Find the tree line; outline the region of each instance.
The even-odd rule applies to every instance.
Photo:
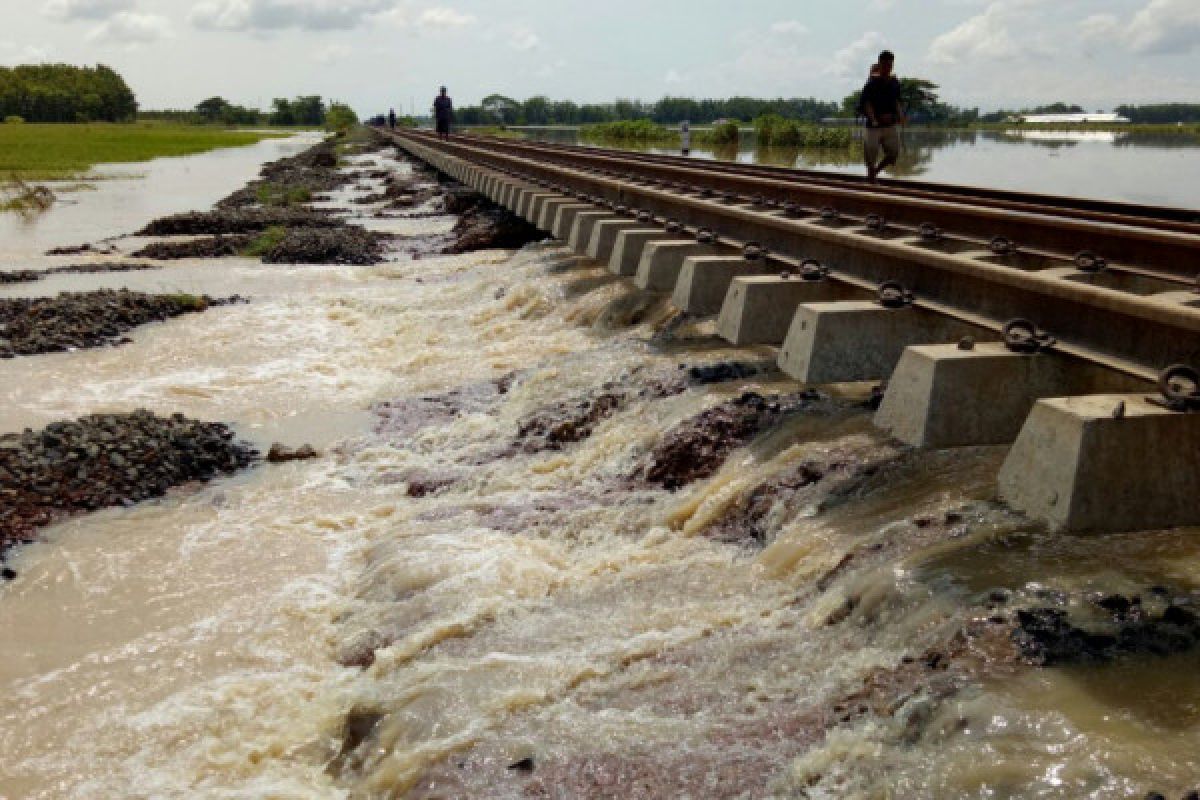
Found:
[[[23,121],[61,123],[102,121],[115,122],[130,121],[135,117],[138,107],[135,95],[120,75],[107,66],[81,67],[63,64],[17,66],[10,68],[0,67],[0,119],[19,118]]]
[[[856,92],[843,99],[841,103],[810,98],[777,98],[769,99],[738,96],[722,99],[667,96],[655,102],[619,98],[611,103],[579,104],[572,101],[555,101],[540,95],[522,101],[494,93],[484,98],[480,104],[456,109],[456,121],[464,125],[582,125],[643,120],[660,124],[677,124],[686,120],[696,124],[708,124],[721,120],[751,120],[768,117],[811,123],[837,117],[854,117],[860,94]],[[903,101],[913,122],[970,124],[980,118],[977,109],[963,109],[942,102],[938,96],[938,84],[920,78],[905,78],[901,80]]]
[[[326,102],[320,95],[306,95],[291,99],[283,98],[274,98],[270,112],[234,104],[219,96],[208,97],[189,110],[153,111],[140,113],[138,118],[163,120],[187,124],[208,124],[232,126],[284,126],[344,128],[359,122],[356,113],[347,105],[335,102]]]
[[[537,96],[521,101],[493,93],[477,105],[461,107],[455,110],[456,122],[467,125],[575,125],[644,120],[662,124],[678,123],[687,120],[693,123],[706,124],[722,119],[750,119],[767,114],[775,114],[789,118],[815,121],[838,113],[838,104],[820,101],[814,98],[764,99],[745,97],[735,97],[724,99],[699,99],[669,96],[652,103],[629,99],[618,99],[610,103],[579,104],[569,100],[555,101],[543,96]]]

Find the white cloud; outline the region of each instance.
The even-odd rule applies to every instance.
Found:
[[[429,29],[446,29],[462,27],[473,24],[476,20],[476,16],[446,7],[433,7],[422,12],[418,20],[419,26]]]
[[[871,0],[869,7],[869,11],[879,13],[890,11],[896,4],[896,0]]]
[[[1140,55],[1184,53],[1200,48],[1200,3],[1196,0],[1152,0],[1125,22],[1113,14],[1096,14],[1084,20],[1081,26],[1081,33],[1087,41],[1094,43],[1114,43]]]
[[[369,17],[398,11],[397,3],[392,0],[206,0],[195,5],[187,18],[194,27],[207,30],[252,31],[272,31],[292,28],[311,31],[334,30],[348,30],[359,26]]]
[[[11,41],[0,42],[0,64],[7,65],[12,65],[46,63],[51,60],[54,52],[52,48],[45,46],[29,45],[21,46]]]
[[[541,42],[540,37],[531,29],[524,27],[518,27],[513,29],[509,38],[509,45],[514,49],[521,51],[529,51],[537,48]]]
[[[103,20],[118,12],[132,10],[134,4],[133,0],[46,0],[42,7],[42,13],[52,18],[62,20]]]
[[[355,51],[350,47],[344,44],[334,43],[320,48],[313,57],[317,63],[326,64],[332,64],[344,60],[352,55]]]
[[[868,31],[853,42],[834,53],[825,71],[844,78],[862,77],[865,82],[870,66],[874,63],[885,42],[883,35],[875,31]]]
[[[783,20],[775,22],[771,26],[771,33],[780,36],[803,36],[809,33],[808,27],[796,20]]]
[[[172,33],[169,21],[164,17],[157,15],[123,11],[116,14],[89,32],[86,37],[88,41],[124,43],[130,45],[146,44],[169,37]]]
[[[951,64],[967,61],[987,60],[991,61],[1015,58],[1029,48],[1029,39],[1023,32],[1014,37],[1009,26],[1020,19],[1023,23],[1022,29],[1027,30],[1030,26],[1027,14],[1045,0],[998,0],[992,2],[980,13],[934,39],[930,47],[928,57],[931,62],[939,64]]]
[[[668,70],[664,78],[664,82],[671,85],[682,84],[686,82],[688,78],[677,70],[673,68]]]

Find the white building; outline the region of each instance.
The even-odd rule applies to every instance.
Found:
[[[1088,113],[1028,114],[1018,115],[1015,121],[1034,124],[1088,124],[1092,123],[1107,124],[1126,124],[1132,121],[1115,113]]]

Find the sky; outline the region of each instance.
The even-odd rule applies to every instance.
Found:
[[[602,0],[45,0],[0,0],[0,64],[51,62],[112,65],[128,80],[144,109],[189,108],[212,94],[248,106],[267,107],[273,97],[315,94],[348,103],[361,113],[426,111],[438,86],[445,83],[459,106],[491,94],[600,102],[622,97],[653,101],[665,95],[841,98],[860,85],[880,49],[895,50],[899,74],[933,79],[946,102],[988,110],[1023,107],[1060,100],[1079,103],[1095,112],[1123,103],[1170,101],[1200,102],[1200,0]]]

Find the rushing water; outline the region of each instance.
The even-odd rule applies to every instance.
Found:
[[[890,173],[892,177],[1031,192],[1102,199],[1143,204],[1200,209],[1200,139],[1185,135],[1054,131],[944,131],[914,129],[905,131],[900,161]],[[692,157],[824,170],[863,175],[860,149],[834,150],[756,147],[752,136],[737,147],[692,150]],[[524,129],[531,138],[570,143],[578,142],[577,132],[565,128],[540,132]],[[674,150],[647,148],[651,152],[677,154]]]
[[[1200,666],[1193,655],[1137,658],[1106,666],[1034,669],[1007,657],[1007,640],[986,635],[996,591],[1079,604],[1089,591],[1200,590],[1200,538],[1195,530],[1096,537],[1048,536],[990,502],[1002,447],[914,455],[875,433],[857,387],[848,387],[735,453],[714,476],[672,493],[628,479],[669,428],[750,388],[769,395],[799,389],[775,373],[665,395],[637,390],[680,376],[679,364],[767,360],[769,350],[731,350],[712,335],[711,324],[678,320],[658,301],[549,242],[519,251],[397,261],[374,267],[276,267],[235,259],[174,264],[155,272],[68,276],[9,290],[28,294],[88,285],[244,294],[253,300],[134,331],[128,346],[0,362],[0,431],[104,409],[148,408],[228,421],[251,440],[318,444],[322,459],[255,470],[131,509],[104,511],[62,523],[12,561],[21,577],[0,589],[0,798],[56,798],[978,797],[1122,798],[1156,788],[1178,795],[1200,782]],[[628,404],[565,449],[529,453],[512,446],[522,419],[555,403],[578,406],[601,390],[630,390]],[[810,466],[826,477],[798,488],[792,513],[765,515],[760,542],[726,525],[761,485]],[[377,221],[409,235],[445,231],[450,218]],[[114,219],[111,235],[145,220]],[[246,176],[225,171],[227,192]],[[446,488],[412,497],[418,483]],[[367,410],[392,400],[384,419]]]

